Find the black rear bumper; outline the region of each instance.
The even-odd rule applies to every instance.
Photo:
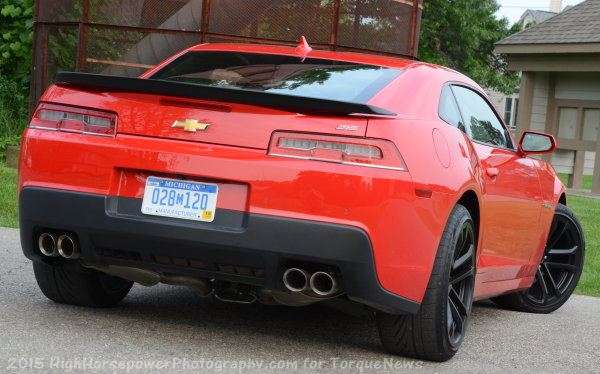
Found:
[[[282,273],[290,264],[316,264],[337,269],[340,273],[344,290],[350,299],[393,314],[415,313],[420,305],[382,289],[377,279],[370,240],[364,231],[356,227],[223,210],[218,210],[216,222],[209,224],[159,218],[141,215],[141,200],[111,197],[41,188],[25,188],[20,194],[20,227],[23,252],[30,260],[44,260],[36,245],[36,238],[42,230],[68,231],[77,235],[81,244],[82,258],[88,262],[121,265],[204,278],[212,278],[248,284],[273,290],[283,290]]]

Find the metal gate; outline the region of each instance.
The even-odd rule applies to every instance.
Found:
[[[72,70],[129,76],[136,76],[178,51],[195,44],[206,42],[241,42],[295,45],[300,36],[305,35],[313,47],[321,49],[356,51],[412,57],[416,56],[422,6],[422,0],[38,0],[36,4],[35,27],[34,66],[31,104],[35,104],[58,70]]]

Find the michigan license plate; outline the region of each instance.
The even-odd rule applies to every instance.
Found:
[[[195,182],[154,177],[149,177],[146,182],[145,191],[142,206],[142,213],[149,215],[205,222],[213,222],[215,218],[218,193],[218,186],[214,184],[201,183]]]

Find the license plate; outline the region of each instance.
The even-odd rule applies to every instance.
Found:
[[[205,222],[213,222],[215,218],[218,192],[218,185],[203,183],[154,177],[149,177],[146,182],[145,191],[142,206],[142,214]]]

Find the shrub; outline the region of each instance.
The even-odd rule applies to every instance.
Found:
[[[23,88],[27,88],[29,80],[31,65],[32,38],[33,32],[33,0],[0,0],[0,76],[7,77],[22,85]]]
[[[10,80],[0,74],[0,157],[4,157],[4,152],[7,146],[18,144],[19,137],[25,126],[28,120],[28,91],[23,89],[22,85],[15,81]]]
[[[5,148],[10,145],[18,144],[19,137],[26,124],[28,117],[29,82],[30,78],[33,25],[33,0],[0,0],[0,159],[4,154]]]

